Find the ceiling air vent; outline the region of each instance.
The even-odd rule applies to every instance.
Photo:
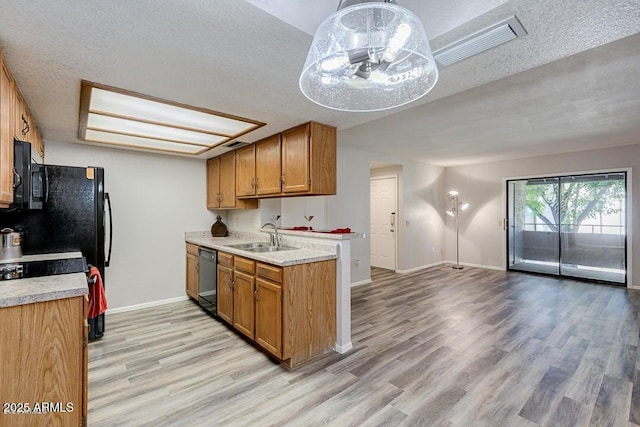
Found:
[[[246,142],[239,141],[235,141],[228,144],[224,145],[225,147],[232,148],[238,148],[250,145],[250,143]]]
[[[453,64],[517,38],[526,35],[526,31],[515,15],[507,19],[483,29],[448,45],[434,52],[434,57],[439,64],[445,67]]]

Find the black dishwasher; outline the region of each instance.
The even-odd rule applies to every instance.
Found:
[[[200,248],[199,253],[199,304],[207,311],[217,317],[217,251],[204,248]]]

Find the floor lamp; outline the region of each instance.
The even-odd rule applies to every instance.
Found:
[[[460,211],[464,211],[469,207],[469,203],[459,202],[459,194],[457,190],[452,190],[448,192],[453,201],[453,207],[447,211],[447,214],[455,218],[456,242],[456,264],[452,267],[455,269],[463,269],[459,262],[459,215]]]

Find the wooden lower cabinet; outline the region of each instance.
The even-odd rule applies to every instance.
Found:
[[[332,260],[280,267],[235,256],[218,251],[218,315],[237,330],[289,367],[296,367],[334,349],[336,335],[336,261]]]
[[[255,276],[235,270],[234,273],[234,309],[233,326],[246,336],[252,339],[254,338],[255,316],[255,307],[254,303],[255,287]]]
[[[87,300],[85,296],[0,308],[0,397],[3,407],[0,411],[0,426],[86,426],[87,404],[87,336],[88,328],[86,320]],[[20,409],[33,411],[37,405],[49,410],[42,413],[15,413]]]
[[[217,271],[217,312],[218,316],[229,324],[233,324],[234,307],[233,274],[233,269],[219,264]]]
[[[255,342],[277,358],[282,358],[282,285],[268,281],[259,277],[256,280],[255,324]]]
[[[199,250],[198,246],[188,243],[187,243],[186,266],[186,292],[188,296],[196,300],[199,298]]]

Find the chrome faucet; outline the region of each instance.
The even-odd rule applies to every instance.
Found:
[[[268,223],[263,224],[260,231],[267,232],[270,236],[270,245],[273,246],[280,247],[280,240],[276,225],[272,223],[268,222]],[[274,234],[270,231],[265,231],[264,228],[266,227],[270,227],[274,230],[275,234],[275,237]]]

